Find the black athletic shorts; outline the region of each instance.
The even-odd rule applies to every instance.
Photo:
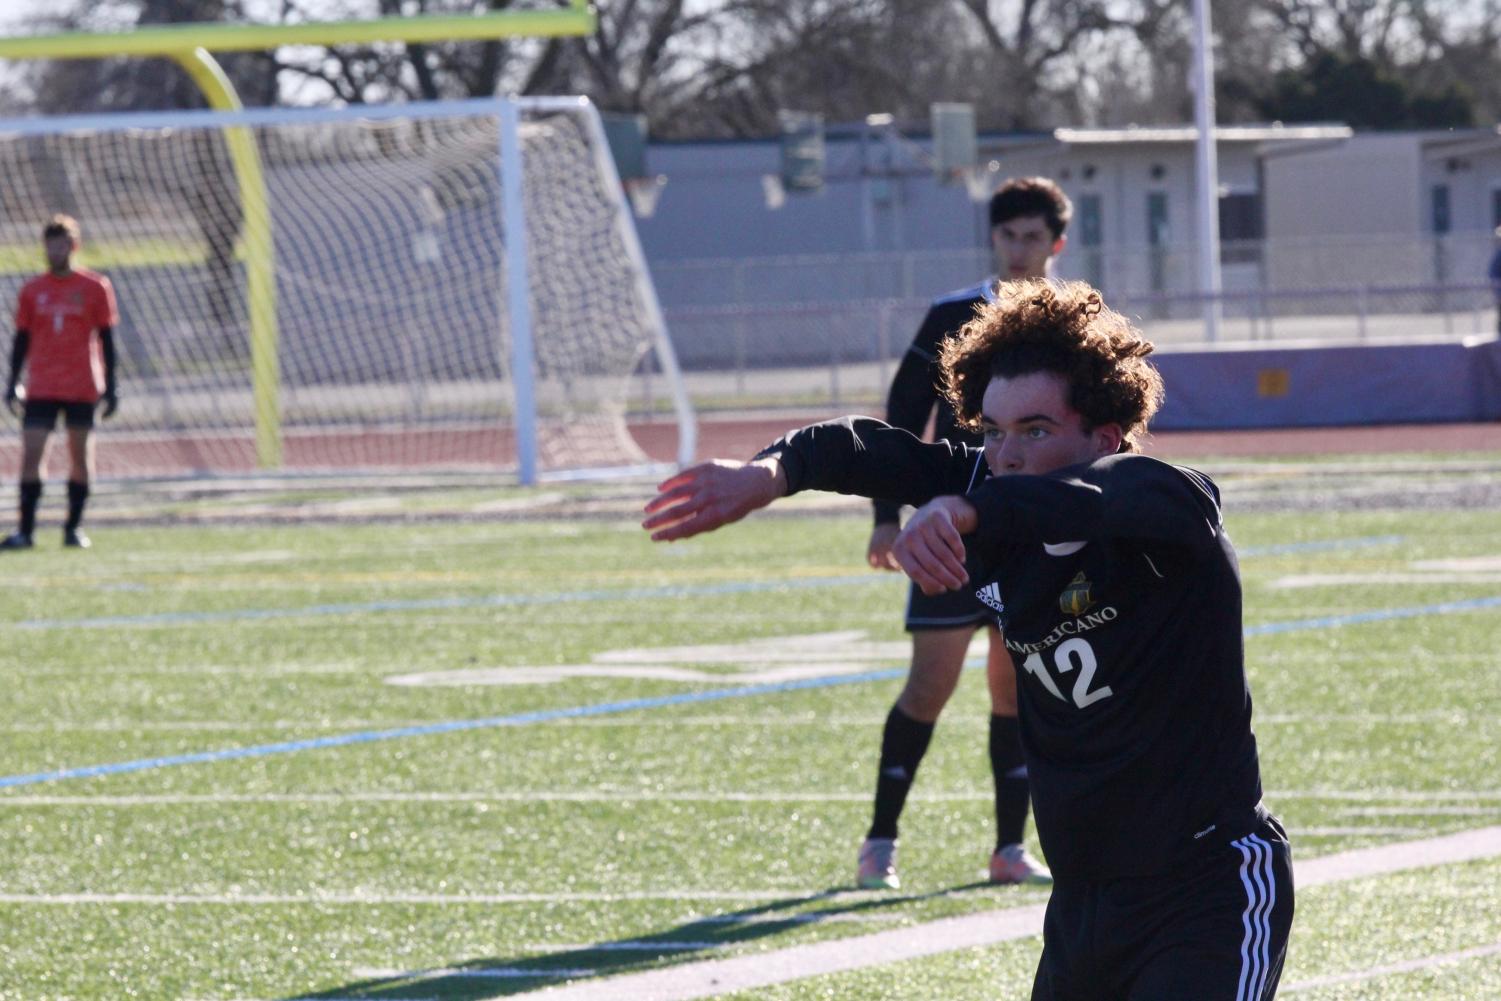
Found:
[[[93,428],[97,403],[40,399],[29,399],[25,401],[22,422],[23,428],[40,428],[48,430],[55,428],[59,414],[65,415],[65,426],[69,428]]]
[[[1283,828],[1274,817],[1263,813],[1237,830],[1222,824],[1201,836],[1185,854],[1181,869],[1161,876],[1096,882],[1056,881],[1046,910],[1043,953],[1034,983],[1032,1001],[1268,1001],[1275,996],[1285,956],[1294,905],[1290,850]]]
[[[968,584],[958,589],[931,596],[923,594],[916,584],[909,586],[909,595],[905,615],[905,629],[910,632],[996,625],[997,613],[980,602],[976,596],[974,584]],[[977,568],[967,561],[971,582],[977,580]]]

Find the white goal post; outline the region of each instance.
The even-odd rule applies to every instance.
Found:
[[[643,472],[694,457],[695,422],[628,206],[595,108],[584,98],[514,98],[323,109],[252,109],[0,120],[0,298],[11,306],[21,283],[42,269],[39,228],[54,211],[78,216],[85,235],[79,262],[111,277],[120,302],[121,409],[98,456],[104,477],[417,470],[512,470],[521,481]],[[675,447],[658,424],[649,442],[632,432],[631,411],[655,412],[655,394],[666,395],[675,426]]]

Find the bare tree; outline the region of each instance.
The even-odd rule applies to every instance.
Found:
[[[362,103],[488,96],[497,93],[584,93],[606,110],[645,114],[658,137],[762,136],[775,130],[779,108],[819,111],[830,121],[852,121],[877,110],[920,121],[934,100],[961,100],[975,104],[982,129],[1036,129],[1059,125],[1182,122],[1190,117],[1191,20],[1186,0],[597,0],[598,28],[589,37],[334,46],[228,56],[221,61],[248,103]],[[1501,111],[1501,0],[1214,0],[1220,120],[1250,122],[1279,109],[1275,90],[1350,65],[1355,77],[1401,84],[1407,114],[1420,124],[1424,114],[1454,114],[1462,106],[1488,122]],[[34,81],[42,110],[196,106],[200,98],[178,68],[163,60],[105,60],[92,64],[49,64]],[[280,0],[272,15],[280,21],[550,8],[566,0]],[[74,0],[58,23],[83,29],[101,23],[243,19],[243,0]]]

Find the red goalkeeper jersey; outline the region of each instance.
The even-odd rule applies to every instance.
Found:
[[[15,327],[30,335],[25,386],[28,399],[70,402],[97,402],[105,388],[103,355],[98,329],[118,324],[117,306],[109,279],[85,269],[75,269],[63,278],[47,273],[27,281],[19,293]]]

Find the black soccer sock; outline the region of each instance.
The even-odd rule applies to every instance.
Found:
[[[68,512],[65,530],[76,530],[81,522],[85,505],[90,494],[90,484],[86,482],[81,483],[69,480],[67,484],[68,496]]]
[[[884,726],[872,824],[867,838],[896,838],[898,821],[918,767],[929,745],[935,724],[921,722],[910,717],[894,705]]]
[[[1013,716],[992,715],[990,719],[989,738],[989,751],[996,792],[995,809],[997,824],[997,848],[1022,842],[1029,805],[1029,786],[1020,741],[1018,719]]]
[[[22,534],[30,536],[34,532],[36,513],[43,490],[43,485],[40,481],[28,482],[22,481],[19,486],[19,518],[18,531]]]

